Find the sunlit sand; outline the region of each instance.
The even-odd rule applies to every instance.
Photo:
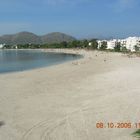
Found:
[[[116,128],[97,128],[95,123],[102,122],[106,124],[110,122],[117,123],[125,123],[130,122],[133,124],[139,122],[140,113],[139,109],[140,95],[140,58],[136,57],[130,58],[120,53],[103,52],[79,50],[65,50],[47,50],[49,51],[53,51],[70,53],[83,54],[84,58],[74,61],[49,67],[26,71],[6,74],[0,74],[0,140],[135,140],[130,134],[135,131],[135,128],[122,129]]]

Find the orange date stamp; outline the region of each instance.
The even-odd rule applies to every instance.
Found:
[[[96,124],[96,128],[101,129],[107,128],[111,128],[126,129],[140,129],[140,122],[136,123],[126,122],[106,122],[108,123],[101,122],[97,122]]]

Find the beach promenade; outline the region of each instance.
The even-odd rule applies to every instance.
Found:
[[[133,124],[140,122],[140,58],[136,57],[130,58],[120,53],[103,52],[79,50],[65,50],[47,50],[49,51],[53,51],[70,53],[83,54],[85,58],[49,67],[25,71],[6,74],[0,74],[0,140],[136,140],[131,134],[136,130]],[[130,122],[132,124],[132,128],[107,128],[106,124],[111,123],[126,123]],[[97,128],[96,124],[100,122],[105,123],[106,128]]]

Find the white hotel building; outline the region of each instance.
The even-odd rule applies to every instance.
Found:
[[[107,49],[114,49],[115,48],[117,44],[117,40],[115,39],[107,41]]]
[[[103,41],[106,41],[107,43],[107,49],[114,49],[118,42],[119,42],[123,49],[123,47],[125,47],[127,47],[125,48],[133,52],[135,51],[135,48],[136,46],[140,48],[140,37],[129,37],[125,39],[120,39],[116,40],[118,39],[108,40],[98,40],[98,48],[100,48]]]
[[[113,40],[100,40],[96,41],[98,42],[98,49],[101,47],[103,42],[106,42],[107,44],[107,48],[105,49],[114,49],[117,43],[117,40],[115,39],[111,39]]]
[[[126,40],[126,48],[131,51],[135,51],[135,46],[140,47],[140,37],[128,37]]]

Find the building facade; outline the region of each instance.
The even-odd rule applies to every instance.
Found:
[[[138,46],[136,47],[140,47],[140,37],[130,37],[126,39],[126,48],[131,51],[135,51],[135,47]]]
[[[107,41],[107,49],[114,49],[115,48],[117,44],[117,40],[115,39]]]
[[[126,49],[131,51],[132,52],[136,51],[136,47],[139,48],[140,51],[140,37],[129,37],[125,39],[120,39],[116,40],[118,39],[108,40],[98,40],[98,48],[100,48],[102,44],[103,41],[106,41],[107,43],[107,49],[114,49],[116,47],[117,43],[120,43],[122,49],[124,46]]]

